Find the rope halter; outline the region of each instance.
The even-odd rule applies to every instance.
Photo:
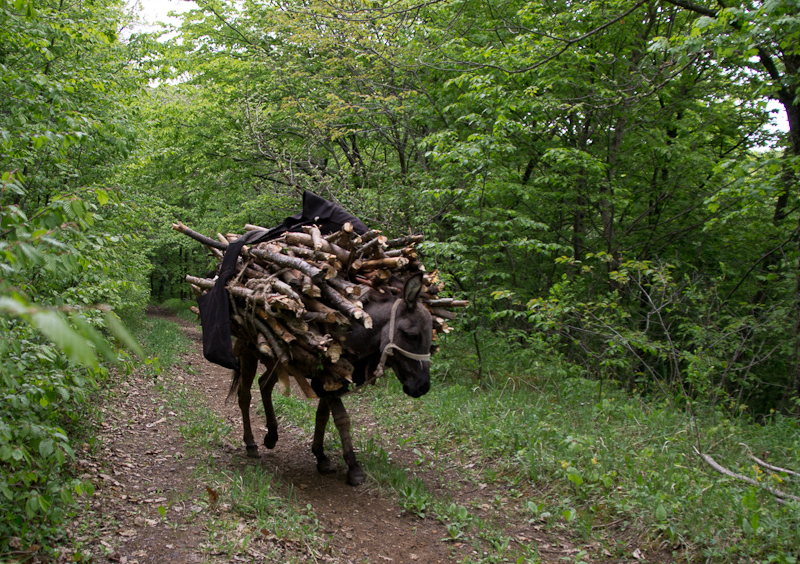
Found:
[[[394,343],[394,336],[396,313],[399,306],[404,300],[402,299],[397,299],[392,307],[389,323],[389,342],[383,350],[381,356],[379,363],[374,372],[374,379],[383,376],[386,361],[389,356],[392,356],[395,350],[408,358],[422,362],[431,360],[431,353],[423,354],[418,354],[407,351],[403,349]]]

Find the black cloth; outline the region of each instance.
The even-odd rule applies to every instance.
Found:
[[[362,221],[340,207],[310,192],[303,192],[303,211],[285,219],[281,224],[267,231],[250,231],[229,245],[224,255],[217,280],[210,292],[198,298],[203,336],[203,355],[208,361],[230,369],[238,369],[238,361],[234,354],[231,341],[230,314],[230,304],[226,288],[227,283],[235,273],[237,259],[244,244],[255,244],[274,239],[286,232],[302,231],[303,226],[316,224],[324,236],[339,230],[347,222],[352,224],[356,233],[362,234],[369,230]]]

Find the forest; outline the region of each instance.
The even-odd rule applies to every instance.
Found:
[[[0,555],[33,545],[55,546],[70,518],[96,487],[73,470],[81,423],[95,396],[142,363],[158,374],[162,360],[143,349],[135,329],[149,304],[188,309],[195,297],[184,276],[205,273],[217,263],[202,246],[169,228],[176,221],[207,235],[241,232],[243,224],[273,226],[298,210],[304,190],[335,202],[389,237],[424,233],[418,252],[445,283],[448,295],[471,302],[459,312],[433,361],[433,379],[479,389],[555,386],[604,407],[607,393],[683,420],[688,451],[715,487],[725,476],[702,464],[699,427],[714,430],[706,446],[746,433],[757,456],[769,455],[799,472],[800,448],[800,6],[797,0],[384,0],[200,0],[172,26],[136,32],[137,12],[118,0],[3,0],[0,4],[0,438],[0,540]],[[796,562],[800,540],[800,500],[773,503],[770,491],[730,478],[737,500],[729,522],[717,525],[732,541],[681,529],[678,506],[667,503],[668,483],[644,504],[654,516],[650,530],[680,544],[686,561]],[[562,465],[554,471],[576,492],[586,480]],[[758,466],[734,456],[725,465],[758,478]],[[776,472],[770,485],[792,491],[787,473]]]

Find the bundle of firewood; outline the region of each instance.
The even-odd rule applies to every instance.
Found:
[[[340,231],[324,236],[316,226],[305,227],[303,232],[288,232],[275,239],[243,248],[237,263],[236,274],[226,286],[232,306],[231,326],[233,335],[256,344],[261,355],[284,366],[292,366],[292,373],[303,372],[306,376],[324,378],[324,389],[335,390],[352,381],[353,366],[342,346],[349,325],[358,323],[369,329],[373,324],[360,299],[372,290],[400,297],[404,283],[413,273],[422,272],[424,287],[420,299],[433,316],[434,342],[438,334],[451,331],[446,321],[456,318],[451,308],[468,306],[468,301],[439,297],[444,287],[436,272],[427,273],[415,247],[424,240],[422,234],[390,239],[374,229],[360,236],[346,223]],[[216,240],[204,236],[179,223],[172,228],[205,244],[220,262],[229,243],[239,238],[239,234],[217,234]],[[199,296],[213,288],[215,279],[190,276],[185,277]],[[248,224],[245,231],[262,230],[266,228]]]

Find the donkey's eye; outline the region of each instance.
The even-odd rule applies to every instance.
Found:
[[[406,333],[405,335],[406,337],[409,341],[417,343],[421,341],[421,335],[418,333]]]

